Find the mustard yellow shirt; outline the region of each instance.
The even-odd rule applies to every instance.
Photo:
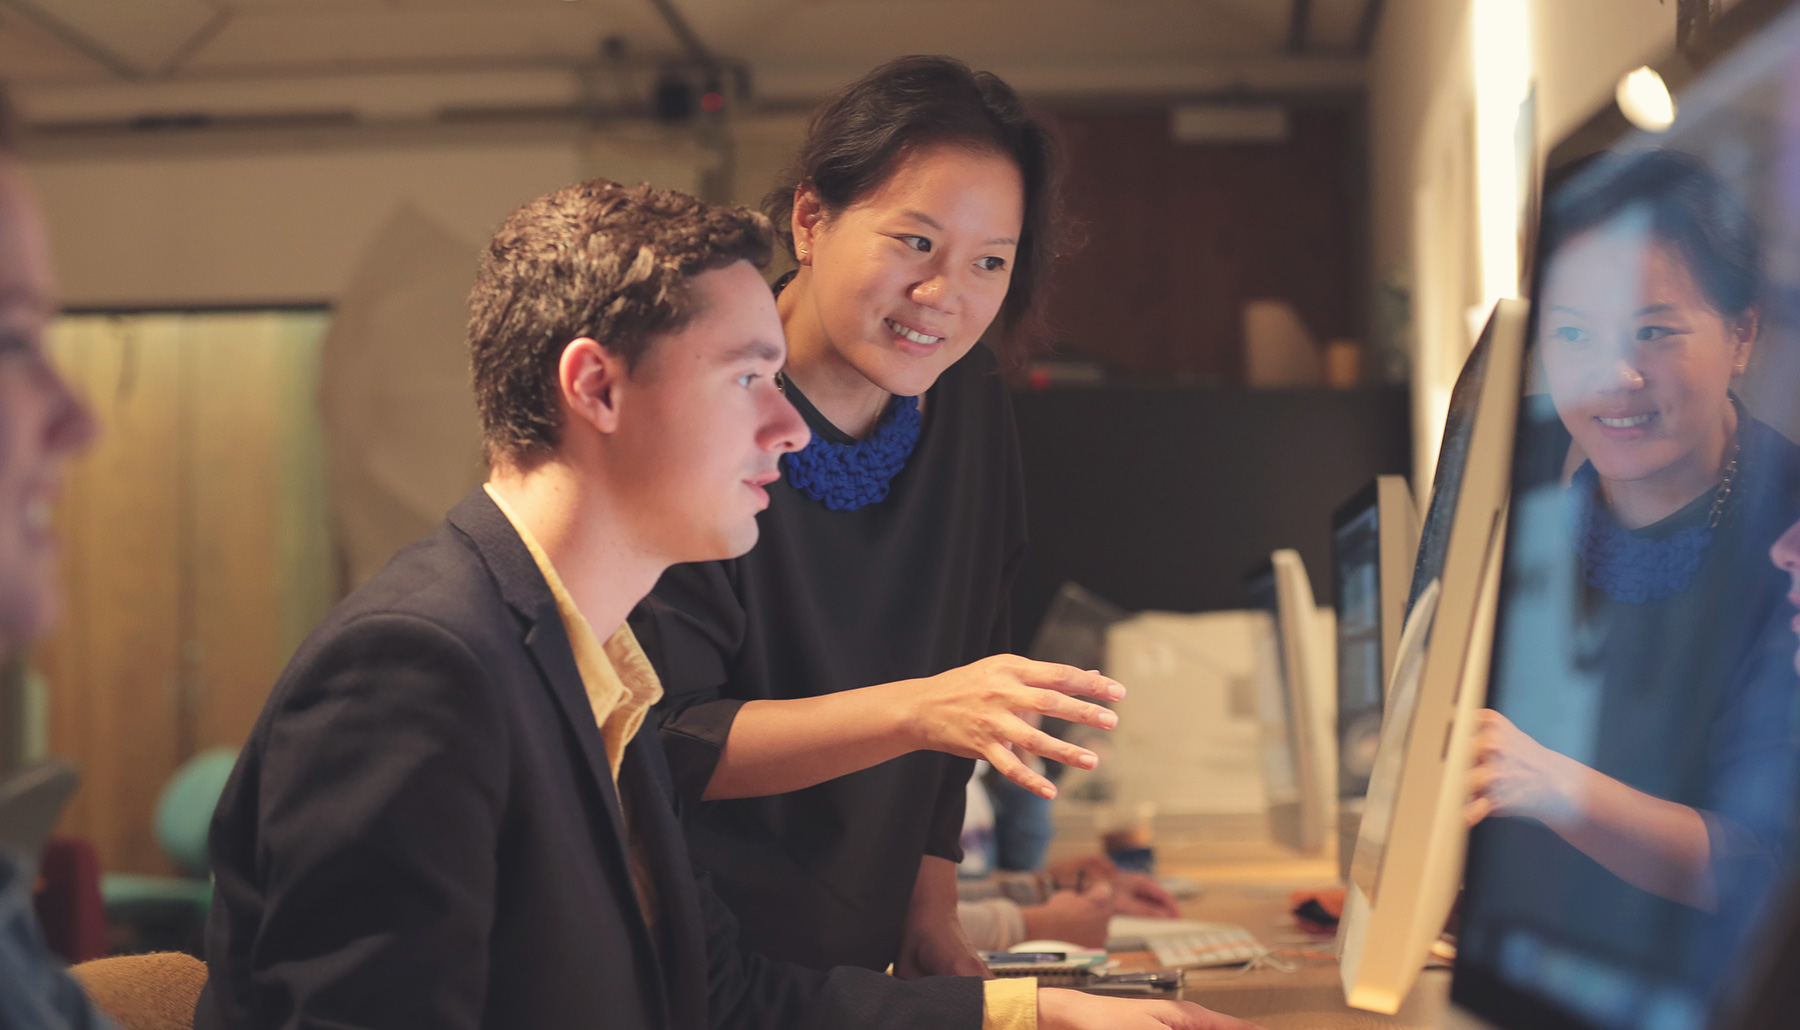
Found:
[[[512,525],[534,559],[552,592],[575,658],[577,669],[607,750],[612,776],[616,787],[624,749],[642,725],[647,710],[664,696],[660,681],[628,625],[622,625],[602,643],[576,605],[541,545],[507,504],[489,485],[485,491]],[[985,982],[983,1030],[1037,1030],[1037,987],[1035,978],[1002,978]],[[634,885],[648,918],[656,919],[654,880],[647,873],[647,860],[634,836],[630,847]]]

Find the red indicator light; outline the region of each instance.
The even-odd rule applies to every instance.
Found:
[[[703,110],[708,113],[718,114],[724,108],[724,96],[718,92],[707,92],[702,95],[700,103]]]

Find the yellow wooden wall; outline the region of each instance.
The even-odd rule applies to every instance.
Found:
[[[72,467],[58,519],[65,550],[66,614],[57,632],[34,656],[50,685],[50,751],[79,763],[84,780],[61,830],[91,839],[108,871],[167,872],[151,826],[156,798],[179,763],[210,746],[241,745],[283,663],[335,598],[339,577],[329,537],[322,448],[314,403],[324,312],[68,315],[58,325],[52,345],[68,376],[89,399],[104,425],[98,445]]]

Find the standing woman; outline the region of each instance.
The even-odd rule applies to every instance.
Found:
[[[1055,788],[1021,762],[1014,748],[1090,769],[1094,754],[1042,733],[1015,714],[1035,712],[1109,729],[1117,717],[1077,696],[1116,700],[1124,689],[1099,674],[1009,656],[1009,593],[1025,542],[1021,464],[1012,413],[995,352],[975,345],[987,334],[1002,358],[1016,359],[1033,324],[1059,236],[1060,155],[1051,131],[999,78],[940,56],[894,60],[851,85],[815,114],[795,168],[765,204],[800,268],[775,286],[790,353],[783,387],[814,433],[809,447],[784,459],[782,481],[771,484],[758,547],[741,559],[672,568],[633,621],[668,691],[661,730],[685,808],[691,850],[740,921],[749,947],[811,966],[851,963],[908,976],[985,971],[956,921],[955,875],[966,783],[975,757],[1048,798]]]

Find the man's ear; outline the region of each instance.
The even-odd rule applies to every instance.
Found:
[[[559,360],[557,380],[562,405],[571,424],[579,421],[606,435],[615,431],[619,422],[619,388],[626,376],[626,363],[622,356],[608,350],[594,339],[583,337],[566,344]]]

